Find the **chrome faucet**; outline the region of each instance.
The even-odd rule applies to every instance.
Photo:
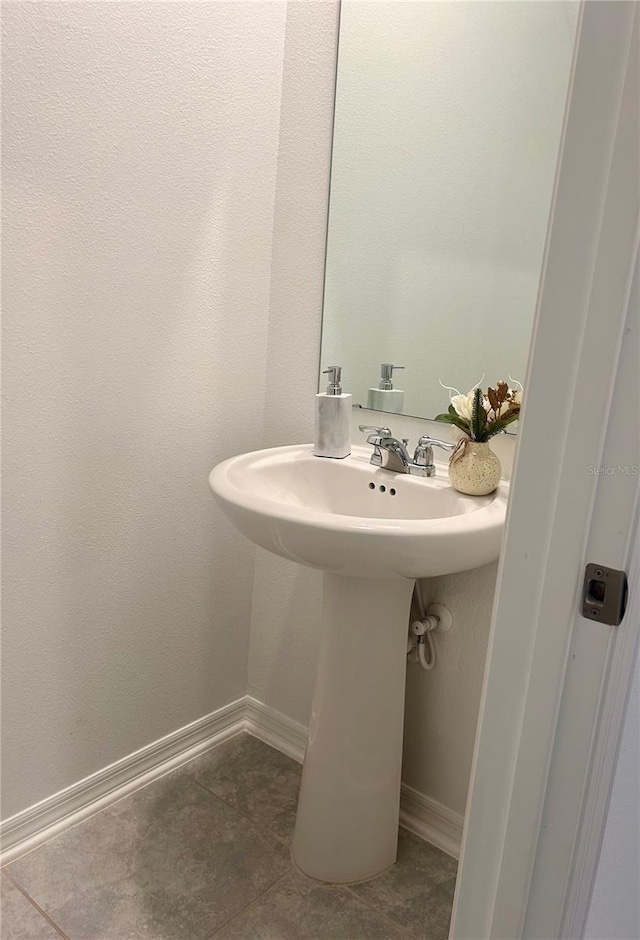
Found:
[[[433,458],[433,447],[437,446],[447,451],[453,450],[457,445],[435,439],[425,435],[419,438],[412,461],[408,452],[408,438],[400,440],[394,438],[389,427],[380,427],[359,425],[359,430],[363,432],[367,431],[371,432],[365,440],[374,447],[370,462],[374,466],[394,472],[430,477],[435,475],[436,469]]]
[[[420,475],[430,477],[435,476],[436,472],[433,455],[433,446],[438,447],[446,451],[452,451],[456,448],[457,444],[442,441],[431,437],[427,435],[424,435],[419,438],[415,451],[413,465],[416,469],[408,471]]]
[[[387,427],[380,427],[359,425],[359,430],[363,432],[368,431],[372,432],[367,437],[367,443],[372,444],[374,448],[370,461],[372,465],[395,472],[407,473],[410,461],[407,449],[408,439],[399,440],[392,436],[391,430]]]

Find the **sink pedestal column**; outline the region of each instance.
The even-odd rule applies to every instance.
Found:
[[[408,621],[414,581],[408,580],[354,578],[325,573],[324,582],[321,647],[293,843],[293,859],[306,875],[328,882],[352,882],[374,877],[396,861],[400,794]]]

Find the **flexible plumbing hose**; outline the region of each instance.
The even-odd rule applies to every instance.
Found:
[[[419,662],[424,670],[429,671],[433,669],[435,665],[436,659],[435,645],[432,637],[428,631],[422,639],[422,642],[417,643],[418,650]],[[427,654],[427,648],[428,650],[428,657]]]
[[[438,627],[438,618],[434,616],[426,615],[423,620],[417,620],[412,622],[410,626],[410,633],[415,639],[415,650],[417,653],[417,659],[424,670],[429,671],[435,666],[436,656],[435,645],[431,633]]]

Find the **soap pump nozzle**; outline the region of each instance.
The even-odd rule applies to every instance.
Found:
[[[326,394],[332,396],[337,396],[342,394],[341,379],[342,366],[331,366],[322,372],[323,375],[329,375],[329,385],[328,383]]]
[[[404,369],[405,367],[396,365],[389,363],[381,363],[381,375],[378,388],[382,390],[393,390],[392,378],[394,369]]]

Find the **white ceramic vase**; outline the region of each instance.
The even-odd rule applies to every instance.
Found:
[[[491,449],[488,442],[466,441],[453,456],[449,466],[449,475],[452,486],[458,491],[464,494],[477,496],[488,495],[496,489],[501,479],[502,469],[499,459]]]

